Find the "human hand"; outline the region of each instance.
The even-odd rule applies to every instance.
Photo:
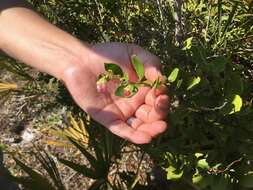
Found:
[[[92,118],[106,127],[115,134],[121,137],[137,144],[142,144],[150,142],[152,138],[161,133],[164,132],[167,126],[163,120],[166,116],[168,112],[169,97],[166,94],[166,87],[162,85],[159,89],[152,89],[149,87],[140,87],[136,95],[130,98],[121,98],[114,95],[115,86],[115,82],[109,82],[108,87],[108,92],[104,93],[97,92],[96,86],[97,76],[104,72],[104,63],[114,63],[119,65],[129,76],[130,81],[134,82],[137,81],[137,77],[131,63],[131,55],[135,54],[141,59],[144,64],[145,70],[145,76],[148,80],[155,81],[158,77],[162,80],[162,76],[159,70],[160,62],[158,58],[150,53],[135,45],[116,43],[107,43],[105,44],[98,44],[91,47],[89,53],[85,52],[83,55],[83,63],[81,64],[69,66],[69,68],[65,71],[63,79],[68,89],[79,106],[89,114]]]

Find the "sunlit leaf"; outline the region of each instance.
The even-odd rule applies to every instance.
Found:
[[[200,83],[201,79],[200,77],[194,77],[187,88],[187,90],[189,90],[193,88],[195,86]]]
[[[199,175],[193,175],[192,180],[193,183],[196,184],[200,183],[202,181],[203,177],[202,176],[198,174]]]
[[[181,178],[183,174],[183,170],[179,170],[179,171],[175,168],[172,166],[168,166],[170,167],[166,168],[167,174],[167,179],[170,180],[176,180]]]
[[[199,161],[198,159],[197,166],[198,167],[202,169],[206,170],[210,168],[208,162],[207,163],[206,159],[200,159]]]
[[[183,50],[187,50],[191,48],[192,44],[192,41],[193,37],[191,37],[187,38],[184,42],[184,45]]]
[[[133,55],[131,58],[132,64],[137,75],[140,82],[144,77],[145,73],[144,68],[144,66],[140,59],[137,55]]]
[[[172,83],[177,79],[179,71],[179,68],[174,68],[172,72],[170,74],[168,78],[168,80],[171,84]]]
[[[239,112],[240,111],[243,103],[242,99],[239,95],[235,95],[233,100],[232,103],[234,107],[233,110],[228,114],[234,114],[232,113]]]

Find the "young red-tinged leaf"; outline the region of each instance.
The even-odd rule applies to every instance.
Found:
[[[124,93],[124,97],[129,97],[131,95],[131,91],[130,90],[126,90],[125,88]]]
[[[120,66],[117,65],[112,63],[104,63],[104,67],[107,72],[112,72],[113,75],[120,75],[118,76],[123,77],[124,74],[123,71]]]
[[[144,77],[145,73],[144,69],[144,65],[143,64],[137,55],[133,55],[131,58],[132,64],[138,77],[139,81],[141,81]]]
[[[107,91],[107,85],[105,84],[97,84],[97,92],[102,93],[106,93]]]
[[[115,92],[115,94],[116,96],[129,98],[135,95],[138,91],[138,87],[134,84],[129,84],[127,85],[122,85],[117,88]]]
[[[97,92],[102,93],[106,93],[107,91],[107,84],[108,80],[106,76],[107,75],[99,75],[98,79],[96,83],[96,86]]]

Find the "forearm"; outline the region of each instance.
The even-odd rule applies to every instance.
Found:
[[[14,8],[10,8],[3,10],[0,14],[0,49],[7,53],[9,55],[41,71],[52,75],[60,79],[62,78],[62,73],[68,68],[70,64],[75,64],[81,61],[80,52],[85,52],[86,47],[82,45],[80,41],[49,23],[34,12],[27,8],[16,7]]]

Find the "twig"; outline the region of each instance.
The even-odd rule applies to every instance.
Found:
[[[225,169],[211,168],[208,170],[208,173],[212,174],[216,174],[223,173],[227,171],[235,164],[242,161],[243,158],[239,158],[241,159],[238,159],[232,162],[228,165],[227,165]]]

